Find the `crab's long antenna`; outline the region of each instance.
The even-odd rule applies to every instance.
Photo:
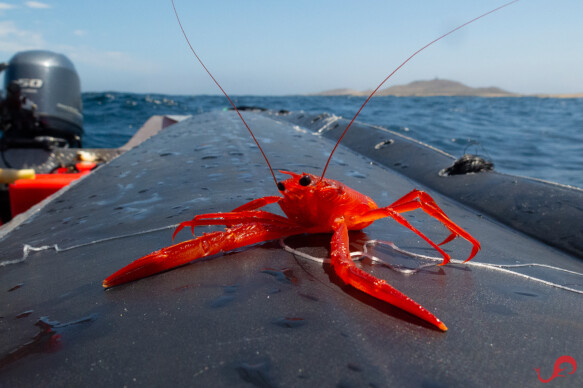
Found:
[[[363,103],[342,134],[331,152],[321,175],[320,180],[323,179],[333,155],[338,146],[350,127],[368,102],[375,94],[386,82],[390,78],[409,61],[418,54],[425,49],[449,35],[466,26],[488,15],[519,1],[520,0],[513,0],[468,21],[460,25],[430,42],[416,51],[411,55],[387,76],[374,90]]]
[[[177,11],[175,5],[174,0],[171,0],[174,12],[176,16],[179,25],[182,32],[190,49],[204,69],[228,100],[234,109],[249,132],[255,143],[259,149],[268,166],[274,181],[277,187],[277,183],[278,183],[273,170],[269,162],[267,157],[255,136],[238,109],[229,96],[211,73],[197,54],[190,42],[181,22]]]

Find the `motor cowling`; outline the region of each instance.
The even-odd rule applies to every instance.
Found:
[[[36,143],[43,144],[52,141],[58,146],[73,147],[81,147],[81,140],[83,133],[83,124],[82,103],[80,79],[72,62],[65,56],[61,54],[43,50],[34,50],[16,53],[5,67],[4,82],[5,95],[0,113],[2,123],[3,135],[2,139],[4,144],[13,144],[17,147],[22,146],[34,147]]]

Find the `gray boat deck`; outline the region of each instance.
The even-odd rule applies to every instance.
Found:
[[[429,267],[409,276],[385,266],[362,263],[363,267],[419,302],[445,322],[450,330],[444,334],[412,316],[342,284],[329,267],[283,251],[278,242],[268,242],[192,264],[105,291],[100,284],[105,277],[139,257],[171,244],[172,226],[201,213],[230,210],[254,198],[278,193],[262,158],[233,111],[199,115],[172,126],[100,168],[45,205],[0,240],[0,386],[256,386],[260,387],[321,386],[364,387],[405,386],[533,386],[539,383],[535,369],[539,367],[542,378],[550,378],[556,358],[566,354],[583,364],[583,278],[576,274],[538,266],[507,268],[520,276],[497,268],[463,264]],[[517,230],[470,206],[471,197],[463,204],[381,162],[346,147],[339,148],[326,177],[337,179],[386,206],[414,188],[426,189],[453,220],[481,241],[483,249],[472,262],[502,265],[539,264],[582,273],[582,260]],[[320,173],[334,142],[316,134],[308,126],[284,116],[244,113],[275,169]],[[390,240],[403,249],[432,257],[438,254],[405,228],[384,219],[360,232],[351,233],[352,249],[360,250],[364,241],[373,239]],[[329,255],[329,235],[291,237],[287,243],[307,253],[323,257]],[[440,224],[418,212],[407,213],[408,220],[437,241],[448,235]],[[459,239],[445,246],[454,259],[466,259],[471,245]],[[571,368],[565,364],[567,376],[553,381],[553,385],[582,386],[583,370],[570,375]],[[451,159],[435,160],[435,169],[446,168]],[[394,254],[384,249],[378,254],[391,262]],[[190,238],[187,230],[178,235],[177,242]],[[468,178],[478,183],[481,174]],[[199,227],[198,234],[212,229]],[[362,142],[377,140],[362,136]],[[469,186],[460,178],[459,187]],[[355,138],[346,144],[354,148]]]

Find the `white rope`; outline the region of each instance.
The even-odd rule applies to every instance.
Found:
[[[0,267],[2,267],[13,264],[21,263],[27,259],[31,252],[35,252],[53,249],[57,252],[62,252],[71,250],[91,245],[109,241],[151,233],[167,229],[175,228],[179,224],[176,224],[147,230],[143,231],[96,240],[63,248],[60,248],[58,244],[39,246],[41,247],[35,247],[28,244],[24,244],[22,257],[17,259],[0,261]]]
[[[515,268],[534,267],[563,272],[583,277],[583,273],[573,271],[544,264],[531,263],[521,264],[497,264],[476,262],[474,261],[467,262],[452,259],[449,263],[459,264],[492,270],[520,277],[543,284],[579,294],[583,294],[583,290],[576,289],[510,270],[507,268]],[[410,252],[397,247],[393,242],[378,240],[367,240],[363,246],[363,251],[351,252],[351,257],[355,260],[360,260],[366,257],[375,262],[380,263],[398,272],[405,274],[413,274],[425,268],[435,266],[438,264],[423,264],[416,268],[404,268],[386,263],[385,261],[369,253],[369,247],[379,245],[389,247],[395,251],[404,255],[414,258],[431,261],[437,263],[442,262],[444,258],[423,255]],[[280,244],[284,250],[300,257],[320,263],[330,263],[330,259],[316,257],[289,247],[282,237]]]
[[[497,264],[476,262],[474,261],[468,262],[452,259],[449,263],[459,264],[496,271],[520,277],[543,284],[579,294],[583,294],[583,290],[579,290],[517,272],[509,270],[509,268],[515,268],[534,267],[563,272],[578,276],[583,276],[583,273],[573,271],[549,265],[533,263],[519,264]],[[369,247],[378,245],[388,247],[397,252],[403,255],[418,259],[429,261],[436,263],[442,262],[444,258],[423,255],[410,252],[402,249],[398,247],[392,242],[380,240],[367,240],[363,246],[363,251],[351,252],[351,257],[355,260],[361,260],[367,258],[374,262],[380,263],[395,271],[405,274],[414,274],[425,268],[438,265],[432,263],[420,265],[416,268],[404,268],[387,263],[369,252]],[[128,234],[105,238],[64,248],[60,248],[57,244],[35,247],[24,243],[22,257],[17,259],[0,261],[0,267],[20,263],[26,260],[32,252],[54,249],[57,252],[62,252],[104,242],[151,233],[167,229],[175,228],[177,225],[166,226]],[[329,258],[321,258],[313,256],[290,247],[285,242],[283,238],[279,240],[280,244],[284,250],[302,258],[314,261],[322,264],[331,262]]]

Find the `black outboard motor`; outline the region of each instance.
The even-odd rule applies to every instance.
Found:
[[[83,122],[81,90],[79,77],[72,62],[65,55],[43,50],[34,50],[17,53],[8,64],[0,64],[0,71],[5,70],[4,98],[0,100],[0,129],[3,133],[0,143],[2,150],[10,148],[44,148],[82,147]]]

